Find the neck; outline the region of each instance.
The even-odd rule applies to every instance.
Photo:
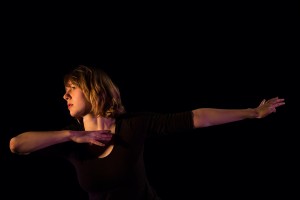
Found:
[[[97,130],[111,130],[112,134],[114,131],[115,123],[115,119],[113,118],[107,118],[96,116],[98,117],[88,115],[84,117],[83,120],[84,127],[86,131]]]

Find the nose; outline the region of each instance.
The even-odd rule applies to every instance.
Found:
[[[67,100],[66,101],[70,99],[71,97],[67,91],[63,96],[63,99]]]

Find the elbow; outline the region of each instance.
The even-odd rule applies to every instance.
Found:
[[[202,128],[212,126],[212,124],[208,119],[206,116],[206,112],[204,111],[207,109],[198,109],[193,111],[193,120],[194,128]]]
[[[17,153],[16,140],[15,136],[14,138],[11,138],[9,144],[10,151],[13,153]]]
[[[18,144],[17,139],[18,138],[14,137],[10,139],[9,146],[10,150],[12,153],[24,155],[28,154],[30,153],[23,152],[21,151]]]

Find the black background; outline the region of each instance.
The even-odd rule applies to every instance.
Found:
[[[53,130],[62,128],[70,119],[63,97],[64,92],[63,75],[79,64],[93,65],[103,68],[112,78],[120,89],[123,101],[128,111],[142,111],[171,112],[189,110],[201,107],[236,108],[256,107],[262,99],[276,97],[285,98],[287,105],[278,109],[277,113],[260,120],[249,120],[197,130],[193,132],[146,142],[145,160],[150,182],[164,199],[180,199],[225,197],[232,198],[283,196],[291,195],[295,188],[291,181],[295,177],[293,170],[295,162],[292,157],[296,148],[294,144],[297,129],[292,128],[294,121],[292,102],[296,92],[297,76],[295,69],[299,64],[297,51],[299,42],[297,38],[299,21],[293,6],[273,3],[247,4],[164,5],[123,10],[121,6],[111,8],[112,12],[104,13],[98,10],[79,6],[71,9],[67,7],[51,9],[47,6],[30,12],[19,5],[3,16],[2,26],[1,109],[2,114],[1,137],[1,193],[4,199],[87,199],[86,195],[79,187],[72,166],[67,162],[57,159],[35,158],[12,155],[8,147],[9,139],[15,135],[28,130]]]

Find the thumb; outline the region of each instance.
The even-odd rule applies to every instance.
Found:
[[[263,99],[259,106],[263,105],[266,101],[266,99]]]

